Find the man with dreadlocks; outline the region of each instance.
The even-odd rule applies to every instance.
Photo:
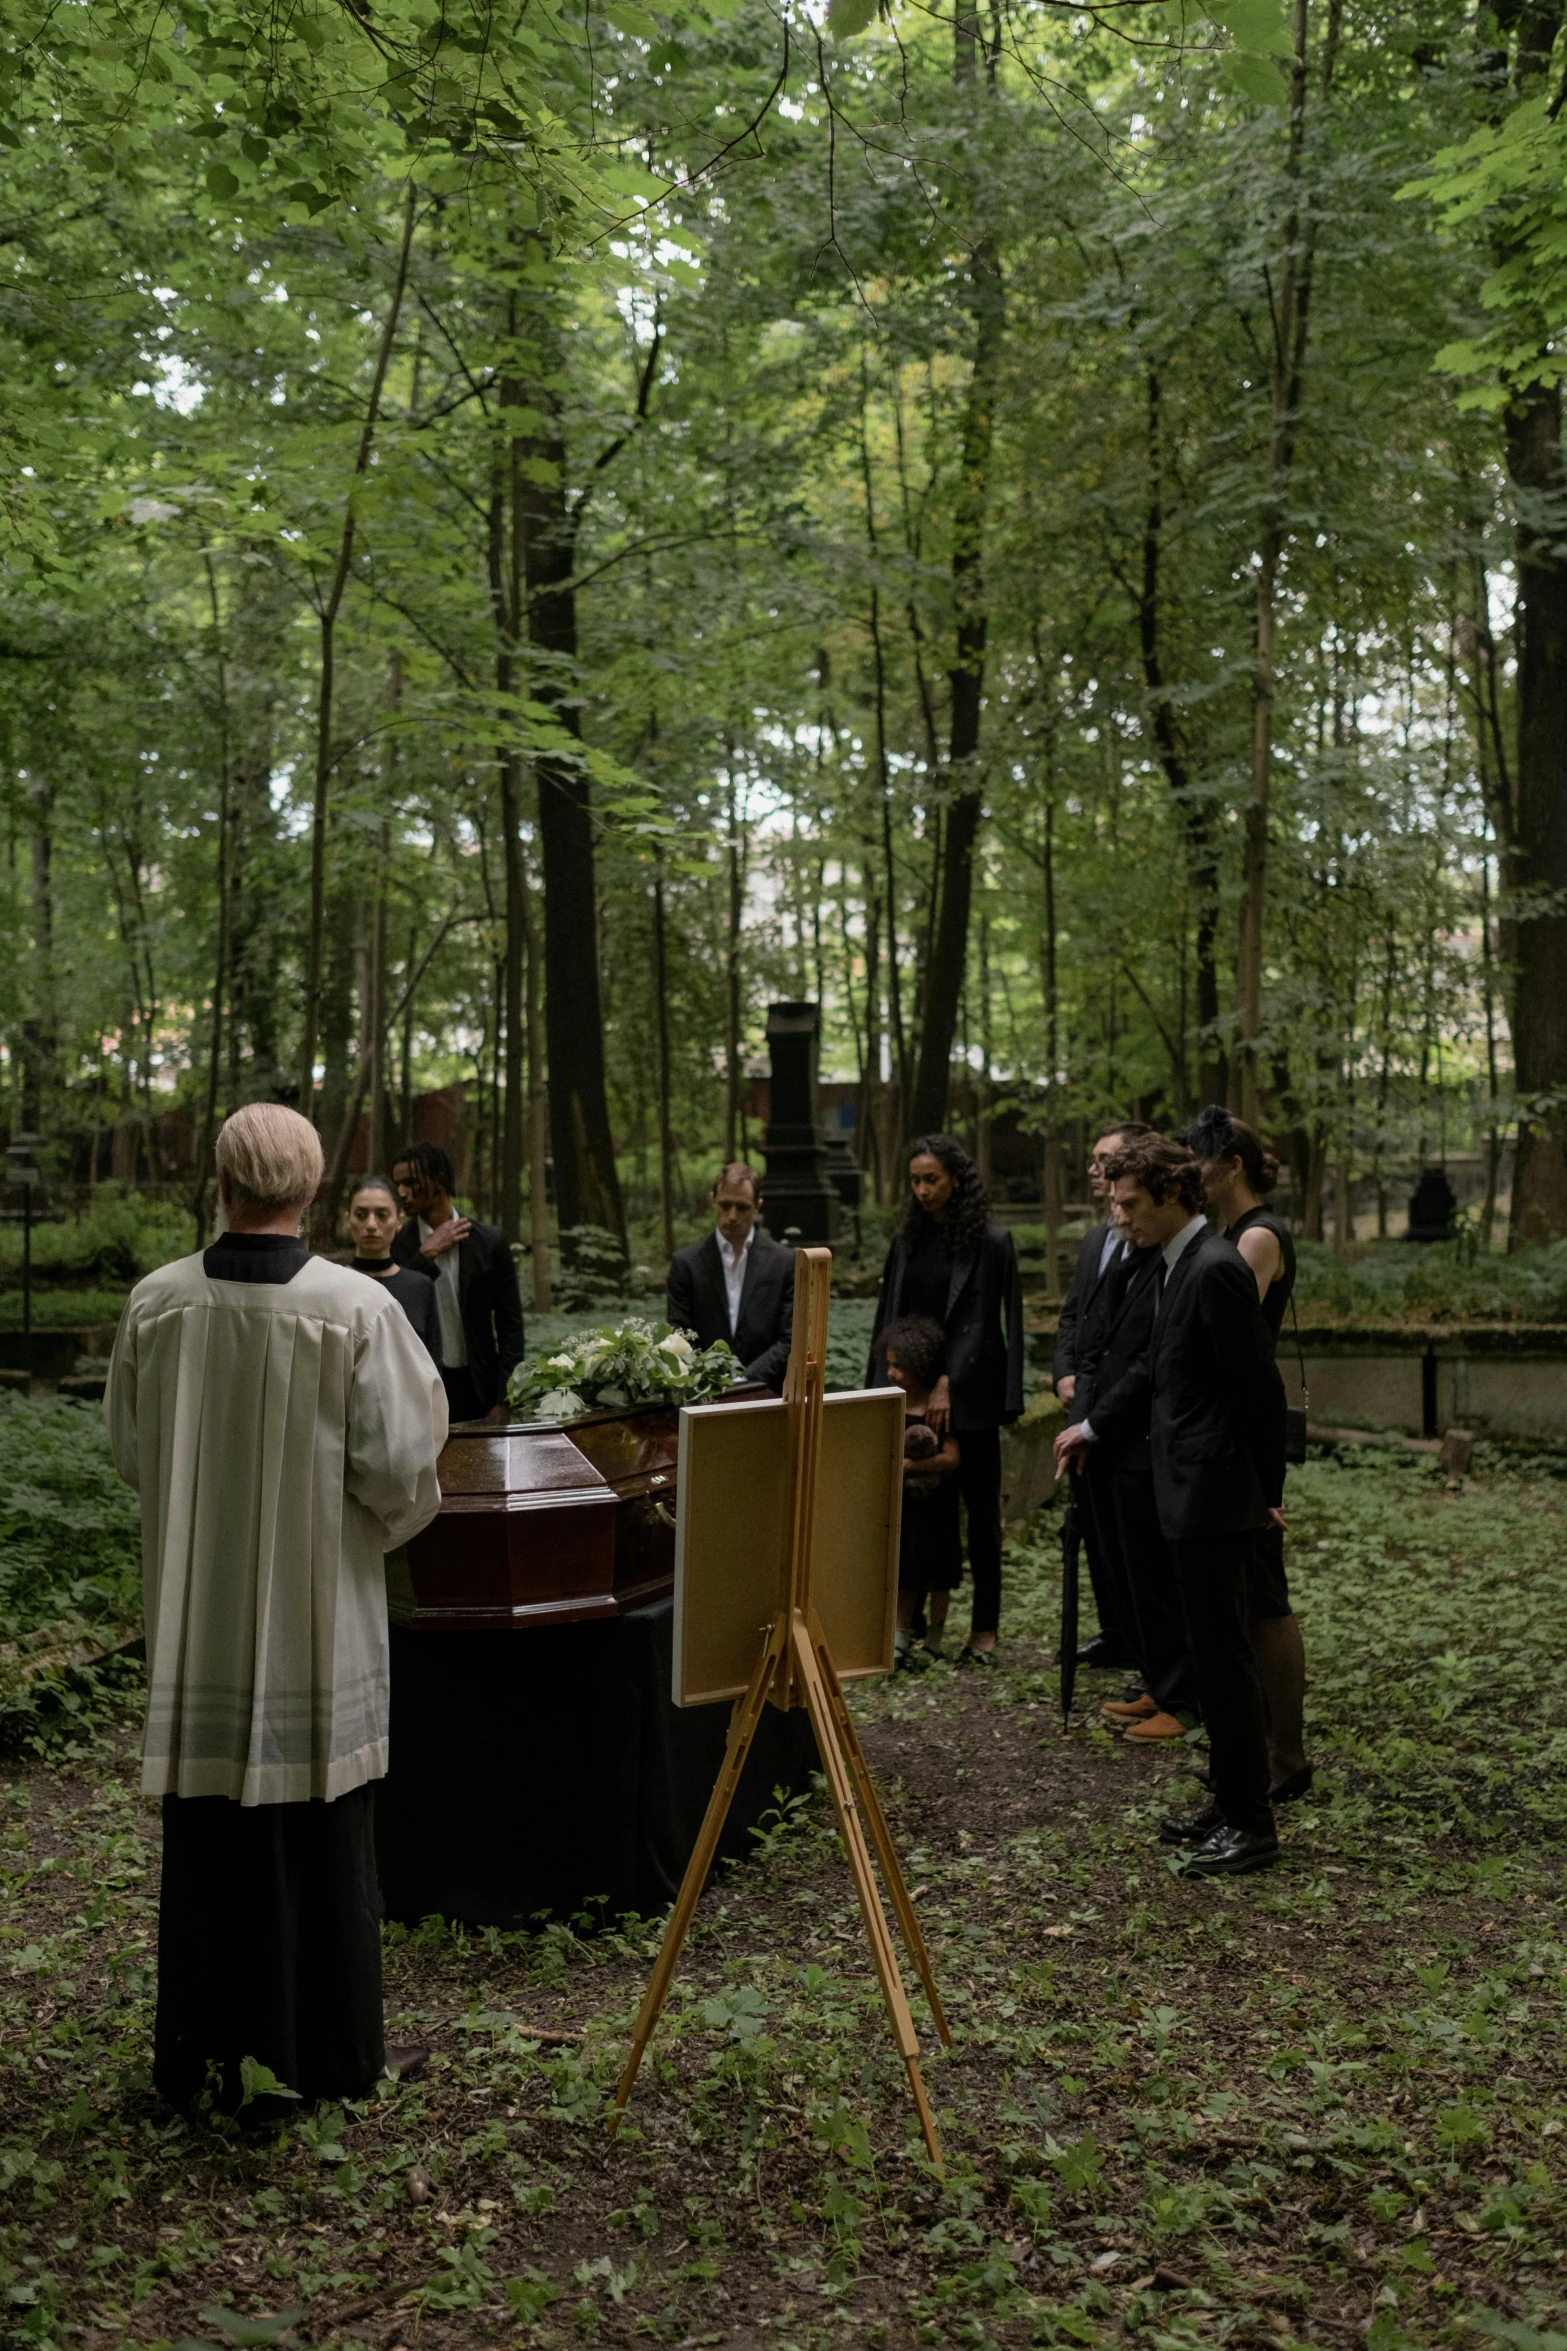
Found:
[[[988,1668],[993,1663],[1000,1612],[1002,1539],[1000,1429],[1022,1416],[1024,1343],[1021,1283],[1011,1234],[991,1223],[989,1196],[973,1161],[953,1137],[939,1134],[914,1137],[905,1150],[910,1194],[902,1226],[891,1243],[880,1286],[866,1380],[871,1387],[888,1384],[880,1334],[891,1321],[927,1316],[942,1329],[946,1369],[933,1388],[923,1417],[938,1437],[949,1427],[959,1440],[960,1462],[953,1475],[967,1512],[969,1561],[974,1587],[970,1635],[957,1663]]]

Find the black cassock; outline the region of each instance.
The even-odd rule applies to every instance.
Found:
[[[305,2101],[366,2095],[381,2073],[384,2058],[379,1894],[374,1851],[374,1783],[334,1799],[244,1806],[226,1797],[164,1797],[154,2086],[171,2104],[188,2111],[211,2085],[218,2109],[233,2113],[241,2105],[243,2060],[251,2057]],[[206,1271],[216,1279],[285,1283],[307,1260],[303,1247],[279,1235],[225,1235],[206,1252]],[[247,2110],[259,2118],[286,2110],[293,2102],[262,2099]]]
[[[245,1807],[225,1797],[164,1798],[154,2085],[169,2103],[188,2111],[211,2083],[218,2109],[232,2113],[242,2104],[242,2060],[252,2057],[304,2100],[365,2096],[384,2067],[380,1904],[374,1849],[374,1782],[331,1801],[313,1800]],[[259,2117],[282,2111],[285,2101],[260,2099],[248,2110]]]

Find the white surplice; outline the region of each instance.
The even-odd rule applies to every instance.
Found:
[[[143,1793],[228,1797],[246,1805],[337,1798],[388,1768],[388,1644],[384,1557],[433,1520],[440,1503],[435,1461],[448,1431],[443,1383],[394,1298],[358,1273],[313,1257],[285,1284],[209,1280],[199,1253],[162,1268],[135,1287],[120,1323],[103,1405],[118,1471],[140,1493],[149,1695],[143,1746]]]

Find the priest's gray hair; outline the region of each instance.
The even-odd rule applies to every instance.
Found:
[[[219,1174],[228,1178],[236,1201],[280,1210],[304,1206],[315,1196],[324,1175],[324,1154],[315,1128],[297,1112],[279,1104],[259,1102],[242,1107],[226,1120],[216,1139],[215,1156]]]

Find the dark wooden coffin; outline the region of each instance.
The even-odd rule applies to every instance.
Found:
[[[437,1465],[443,1500],[437,1518],[401,1552],[388,1558],[389,1607],[393,1623],[417,1630],[517,1630],[605,1618],[668,1596],[673,1591],[678,1409],[665,1405],[592,1413],[563,1428],[524,1423],[480,1422],[454,1425]]]

